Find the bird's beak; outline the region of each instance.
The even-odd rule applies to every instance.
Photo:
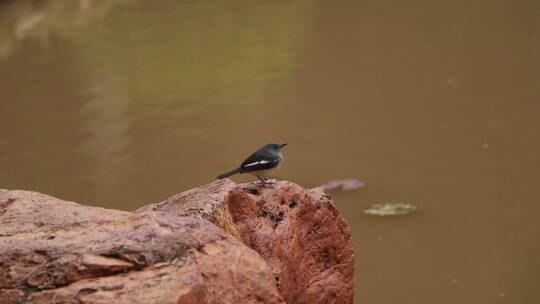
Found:
[[[280,149],[287,145],[287,143],[282,144],[280,145]]]

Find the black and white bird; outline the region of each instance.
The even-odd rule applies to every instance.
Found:
[[[282,165],[284,158],[281,149],[288,143],[282,144],[275,144],[271,143],[264,146],[255,152],[242,162],[240,166],[233,170],[217,176],[218,179],[222,179],[238,173],[249,173],[257,177],[263,184],[267,184],[268,177],[271,170],[276,169]]]

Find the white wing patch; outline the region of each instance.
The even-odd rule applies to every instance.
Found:
[[[252,163],[244,165],[244,167],[248,167],[253,166],[265,164],[271,162],[266,160],[262,160],[260,161],[259,161]]]

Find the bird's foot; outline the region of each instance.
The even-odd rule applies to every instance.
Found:
[[[259,177],[259,181],[260,181],[263,187],[272,187],[273,185],[276,181],[277,180],[273,179],[263,178]]]

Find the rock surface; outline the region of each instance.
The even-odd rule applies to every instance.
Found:
[[[227,178],[176,195],[162,202],[141,208],[134,213],[86,206],[60,200],[34,192],[0,190],[0,303],[267,303],[352,303],[354,280],[353,266],[354,262],[351,233],[330,198],[320,189],[306,190],[293,183],[281,181],[268,188],[256,183],[238,185]]]
[[[178,217],[163,213],[141,214],[84,206],[60,200],[34,192],[0,190],[0,303],[219,303],[284,303],[277,292],[271,270],[259,255],[206,220],[186,217]]]
[[[196,216],[210,220],[227,231],[232,231],[248,246],[256,250],[271,267],[280,293],[287,303],[352,303],[354,284],[354,258],[351,232],[328,195],[320,188],[309,190],[287,181],[280,181],[269,187],[264,187],[259,183],[242,184],[238,185],[228,179],[224,179],[174,196],[163,202],[141,208],[137,212],[165,212],[179,217],[186,216]]]

